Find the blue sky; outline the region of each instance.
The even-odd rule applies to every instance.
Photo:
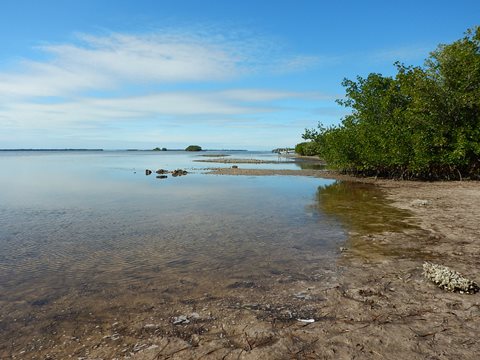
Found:
[[[348,110],[338,107],[333,100],[343,96],[342,79],[375,72],[390,76],[394,71],[393,62],[399,60],[407,64],[420,65],[428,54],[440,43],[448,43],[461,37],[466,29],[480,24],[480,1],[347,1],[273,0],[211,1],[207,0],[173,1],[41,0],[1,0],[0,8],[0,148],[51,148],[80,147],[112,149],[165,147],[182,148],[190,144],[198,144],[206,148],[268,149],[296,145],[305,127],[314,127],[320,121],[327,125],[338,123]]]

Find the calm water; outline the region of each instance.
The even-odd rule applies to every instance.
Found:
[[[205,158],[196,153],[174,152],[113,152],[0,152],[0,357],[37,358],[38,351],[47,351],[61,345],[66,347],[64,353],[85,356],[82,341],[105,342],[115,323],[128,324],[125,329],[138,328],[138,333],[143,336],[142,324],[155,321],[163,325],[162,331],[171,331],[171,319],[189,307],[228,312],[231,304],[261,301],[266,296],[279,302],[292,300],[293,288],[304,281],[330,286],[338,274],[339,246],[348,246],[350,254],[368,255],[376,253],[386,256],[397,251],[393,248],[373,246],[361,236],[346,235],[402,229],[408,214],[392,208],[373,187],[316,178],[293,176],[218,176],[205,174],[204,168],[232,165],[193,162]],[[188,176],[163,179],[144,175],[146,169],[188,169]],[[298,169],[312,165],[311,163],[240,164],[246,168]],[[279,160],[273,153],[232,153],[231,157]]]
[[[332,184],[332,180],[298,177],[245,177],[204,175],[201,169],[212,165],[192,162],[199,154],[165,152],[0,152],[0,185],[1,191],[0,220],[0,302],[5,305],[20,302],[28,304],[51,301],[84,286],[117,289],[119,285],[134,286],[162,276],[164,282],[187,273],[206,278],[214,270],[225,279],[259,277],[272,271],[298,271],[307,264],[318,267],[333,259],[335,250],[345,239],[344,231],[338,221],[321,213],[315,205],[317,187]],[[187,176],[162,180],[144,174],[146,168],[187,169],[193,172]],[[256,153],[235,153],[232,157],[276,159],[277,155]],[[298,168],[296,164],[268,164],[263,167]]]

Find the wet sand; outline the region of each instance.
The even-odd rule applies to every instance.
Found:
[[[51,311],[56,313],[41,329],[31,328],[27,319],[20,319],[19,330],[27,326],[26,332],[39,334],[32,339],[22,338],[22,331],[0,350],[1,358],[32,359],[62,359],[71,357],[77,359],[304,359],[476,359],[480,350],[480,296],[443,292],[421,276],[422,262],[429,260],[449,266],[479,283],[480,243],[480,182],[429,183],[359,179],[337,176],[381,191],[371,193],[375,198],[382,197],[394,211],[385,207],[376,209],[376,217],[363,217],[354,221],[347,200],[322,204],[324,211],[349,224],[350,236],[344,248],[338,251],[338,263],[332,268],[315,269],[308,267],[293,275],[275,271],[249,279],[230,279],[226,287],[220,287],[221,273],[211,273],[211,280],[193,287],[193,275],[186,274],[178,281],[169,283],[166,291],[159,292],[153,283],[146,289],[159,299],[153,305],[144,288],[136,297],[131,297],[138,289],[126,289],[123,301],[111,299],[99,289],[86,288],[82,304],[58,301]],[[336,177],[334,173],[316,170],[266,170],[222,169],[211,172],[218,175],[290,175]],[[399,226],[391,226],[392,232],[377,231],[374,222],[382,222],[382,212],[398,211],[406,215]],[[352,210],[371,215],[368,207]],[[32,318],[43,316],[41,303],[37,314],[31,314]],[[337,187],[334,191],[347,192],[348,188]]]
[[[295,357],[336,359],[340,358],[425,359],[477,358],[480,346],[476,340],[480,334],[480,296],[444,292],[422,278],[421,269],[424,261],[430,261],[449,266],[480,284],[480,221],[480,181],[450,182],[418,182],[352,178],[326,171],[304,170],[293,171],[277,170],[215,169],[212,174],[249,175],[297,175],[326,177],[371,184],[380,189],[396,208],[410,211],[412,227],[392,232],[370,233],[360,226],[352,228],[349,241],[339,261],[342,271],[337,283],[327,287],[315,282],[301,282],[296,284],[318,301],[304,302],[315,309],[319,321],[306,325],[297,322],[284,332],[272,348],[281,349],[283,344],[283,358]],[[348,221],[349,214],[345,212],[343,220]],[[261,358],[266,354],[255,357],[251,351],[251,358]],[[275,356],[282,358],[279,351]]]

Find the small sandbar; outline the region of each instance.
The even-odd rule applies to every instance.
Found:
[[[325,177],[329,172],[322,170],[305,169],[305,170],[271,169],[252,169],[230,168],[208,168],[206,173],[216,175],[233,175],[256,176],[271,176],[276,175],[299,176],[306,176]]]
[[[218,158],[230,156],[229,154],[204,154],[199,156],[205,157]]]
[[[194,160],[192,161],[199,162],[220,163],[246,164],[273,164],[290,163],[294,163],[294,161],[288,160],[289,161],[283,160],[268,160],[252,159],[220,158],[216,158],[214,159],[202,159]]]

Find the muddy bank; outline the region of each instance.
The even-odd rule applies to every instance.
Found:
[[[203,277],[187,273],[177,278],[164,273],[157,283],[153,277],[147,284],[118,284],[120,296],[106,293],[104,288],[86,283],[76,296],[83,301],[73,301],[67,296],[34,304],[36,311],[24,316],[3,313],[0,323],[1,339],[0,358],[33,359],[63,359],[68,357],[90,359],[350,359],[476,359],[480,348],[477,340],[480,334],[480,296],[447,293],[426,282],[421,274],[422,262],[428,260],[446,265],[479,282],[480,240],[480,182],[429,183],[385,181],[355,179],[358,186],[334,186],[317,190],[318,204],[322,211],[342,221],[349,230],[349,238],[339,251],[337,263],[329,269],[306,266],[295,273],[271,270],[268,274],[260,271],[252,278],[224,279],[220,270]],[[271,175],[336,176],[332,173],[300,169],[294,173],[260,170]],[[266,175],[250,169],[240,175]],[[336,197],[328,197],[329,192],[336,192]],[[237,172],[244,169],[224,169]]]

